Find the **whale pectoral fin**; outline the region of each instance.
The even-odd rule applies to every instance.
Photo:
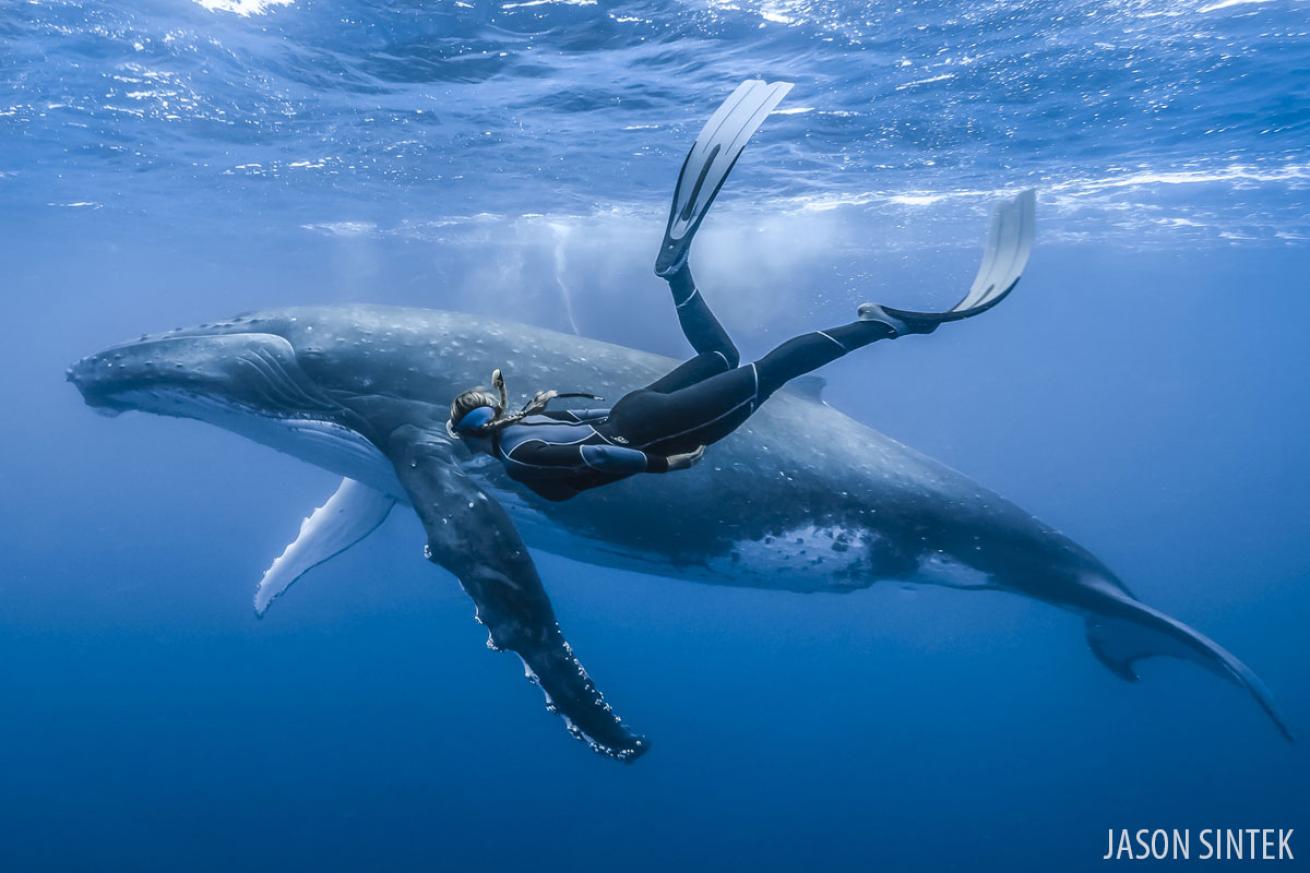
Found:
[[[1087,617],[1087,642],[1096,658],[1116,675],[1129,682],[1137,682],[1139,678],[1135,668],[1137,662],[1154,657],[1171,657],[1191,661],[1245,689],[1272,721],[1284,738],[1292,740],[1290,731],[1277,709],[1271,694],[1256,674],[1241,661],[1215,642],[1187,625],[1137,601],[1124,598],[1117,601],[1119,615],[1099,615]]]
[[[402,428],[394,442],[393,458],[400,481],[406,489],[427,533],[427,557],[452,573],[476,605],[476,618],[488,628],[490,648],[514,651],[524,662],[528,678],[544,689],[548,709],[561,715],[572,735],[589,743],[593,750],[621,760],[630,761],[647,751],[649,743],[629,730],[614,713],[575,656],[561,632],[547,594],[528,551],[505,510],[458,469],[447,444],[427,439],[414,428]]]
[[[303,520],[297,537],[265,572],[258,585],[254,600],[256,614],[262,617],[272,602],[308,571],[352,547],[378,528],[386,518],[396,501],[391,497],[347,477],[325,504]]]

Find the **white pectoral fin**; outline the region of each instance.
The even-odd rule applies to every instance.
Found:
[[[308,571],[345,551],[366,537],[381,525],[396,502],[393,498],[347,477],[325,504],[317,509],[302,522],[298,536],[271,565],[260,580],[254,599],[255,612],[262,617],[272,602]]]

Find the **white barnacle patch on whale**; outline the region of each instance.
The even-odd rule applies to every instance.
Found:
[[[746,574],[759,577],[768,584],[807,590],[818,590],[839,584],[843,587],[850,587],[853,580],[859,588],[874,581],[867,571],[867,561],[863,549],[852,547],[867,538],[867,532],[839,526],[807,524],[757,538],[737,541],[726,555],[720,555],[707,563],[713,573],[728,576]]]

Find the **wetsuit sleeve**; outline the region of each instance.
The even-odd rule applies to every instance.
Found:
[[[667,460],[661,457],[648,455],[640,450],[622,447],[603,445],[587,445],[580,448],[582,461],[589,467],[602,472],[618,474],[632,474],[646,472],[667,472],[668,467]]]
[[[610,415],[610,408],[596,408],[594,409],[572,409],[555,411],[551,410],[545,411],[541,414],[557,421],[568,423],[584,423],[597,421],[606,418]]]
[[[505,456],[508,461],[521,466],[548,468],[589,468],[598,472],[622,476],[646,472],[659,473],[668,472],[668,462],[666,458],[629,448],[605,445],[555,445],[537,441],[529,441],[518,445]]]
[[[580,445],[555,445],[533,440],[519,444],[505,455],[507,459],[521,465],[540,467],[578,467],[585,466]]]
[[[649,473],[668,473],[670,468],[667,457],[656,455],[646,454],[646,461],[647,465],[645,471]]]

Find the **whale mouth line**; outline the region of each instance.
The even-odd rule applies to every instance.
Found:
[[[115,406],[162,416],[200,422],[220,428],[342,476],[364,482],[385,493],[397,494],[400,490],[389,462],[377,447],[357,429],[328,415],[295,409],[266,409],[234,398],[190,390],[182,386],[134,387],[117,393],[111,398]]]
[[[139,411],[176,417],[210,420],[214,415],[229,416],[246,416],[283,422],[312,422],[325,425],[340,425],[338,421],[326,413],[294,408],[276,409],[210,393],[191,390],[180,386],[157,386],[153,387],[131,387],[104,395],[94,403],[87,402],[97,413],[113,417],[128,411]]]

